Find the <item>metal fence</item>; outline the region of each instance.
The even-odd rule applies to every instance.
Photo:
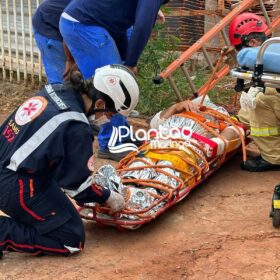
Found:
[[[35,77],[38,77],[38,81],[42,81],[42,76],[43,76],[41,59],[39,50],[37,48],[33,38],[32,23],[32,15],[39,4],[40,0],[0,0],[0,35],[1,51],[0,62],[1,72],[3,80],[16,81],[20,82],[21,81],[34,83]]]
[[[32,23],[32,16],[37,7],[42,0],[0,0],[0,43],[1,47],[0,58],[0,77],[4,80],[15,81],[28,83],[41,82],[44,76],[40,53],[33,38]],[[235,3],[242,2],[242,0],[172,0],[169,4],[167,9],[170,11],[166,13],[167,20],[165,25],[164,32],[174,35],[181,39],[177,49],[185,50],[198,40],[204,34],[227,14]],[[209,49],[213,49],[213,51],[223,43],[222,37],[217,40],[211,42],[211,45],[205,46]],[[279,10],[272,9],[280,0],[264,0],[270,8],[271,13],[275,12],[279,13]],[[253,12],[257,12],[261,9],[259,9]]]
[[[180,38],[178,46],[180,50],[184,51],[192,45],[209,30],[226,16],[235,6],[244,1],[245,0],[172,0],[167,4],[168,10],[166,14],[167,21],[163,32],[174,35]],[[273,12],[279,14],[279,7],[277,8],[277,2],[280,6],[280,0],[263,0],[264,5],[270,16],[273,16]],[[221,35],[220,37],[216,37],[214,41],[207,45],[208,49],[212,49],[214,51],[224,45],[224,41]],[[263,16],[260,5],[256,5],[247,11],[249,11]]]
[[[32,15],[39,4],[42,0],[0,0],[0,40],[1,44],[0,63],[0,67],[2,71],[2,79],[11,81],[41,82],[44,75],[40,54],[32,35]],[[216,10],[218,3],[225,1],[223,0],[172,0],[168,6],[169,12],[166,13],[167,21],[165,25],[164,32],[180,38],[180,43],[178,49],[184,50],[191,45],[205,33],[205,27],[214,26],[213,17],[217,14]]]

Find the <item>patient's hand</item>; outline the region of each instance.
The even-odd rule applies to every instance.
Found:
[[[195,103],[190,100],[185,100],[183,101],[182,101],[173,105],[167,109],[161,112],[160,118],[162,119],[166,119],[175,114],[179,114],[183,112],[199,112],[199,105]]]
[[[165,23],[165,17],[162,11],[160,9],[157,16],[157,21],[158,23],[163,24]]]
[[[175,110],[176,110],[176,113],[181,113],[185,111],[190,112],[199,112],[199,105],[189,100],[185,100],[185,101],[180,102],[173,105]]]

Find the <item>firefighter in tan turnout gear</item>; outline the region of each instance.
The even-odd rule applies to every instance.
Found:
[[[245,170],[255,172],[279,169],[280,165],[280,95],[275,88],[267,88],[251,87],[248,92],[242,92],[240,100],[241,108],[238,116],[240,121],[250,126],[251,135],[260,152],[260,156],[248,160],[240,166]],[[253,69],[256,62],[257,55],[260,46],[267,38],[265,33],[268,27],[262,18],[252,13],[243,13],[236,17],[231,23],[229,29],[229,34],[231,43],[238,51],[237,60],[240,66],[248,69]],[[280,44],[274,43],[267,48],[264,54],[263,59],[264,71],[280,73]]]

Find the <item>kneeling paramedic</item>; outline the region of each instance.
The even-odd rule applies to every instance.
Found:
[[[93,171],[92,130],[86,117],[94,113],[98,119],[105,114],[109,116],[116,112],[125,114],[134,109],[138,101],[139,89],[134,76],[126,67],[119,65],[108,65],[96,70],[96,74],[93,82],[84,82],[80,71],[72,71],[70,75],[70,82],[63,85],[47,85],[38,94],[24,102],[21,106],[10,115],[0,128],[0,210],[9,216],[0,216],[0,252],[2,257],[5,251],[27,252],[34,254],[51,254],[68,255],[82,250],[85,240],[83,223],[77,211],[62,189],[79,204],[90,202],[105,203],[110,207],[112,212],[120,211],[124,206],[124,200],[121,195],[95,185],[91,176]]]

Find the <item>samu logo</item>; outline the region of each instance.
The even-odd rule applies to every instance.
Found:
[[[160,125],[158,130],[154,129],[149,129],[147,132],[143,129],[138,129],[134,134],[132,125],[128,127],[126,126],[113,127],[113,129],[108,145],[109,151],[113,153],[118,153],[134,151],[138,150],[137,146],[132,142],[137,141],[141,141],[146,142],[164,140],[180,139],[187,140],[191,138],[192,132],[191,128],[187,127],[179,128],[175,127],[171,128],[166,128]],[[123,143],[121,143],[127,139],[130,139],[130,143]],[[121,144],[115,145],[120,142]]]

